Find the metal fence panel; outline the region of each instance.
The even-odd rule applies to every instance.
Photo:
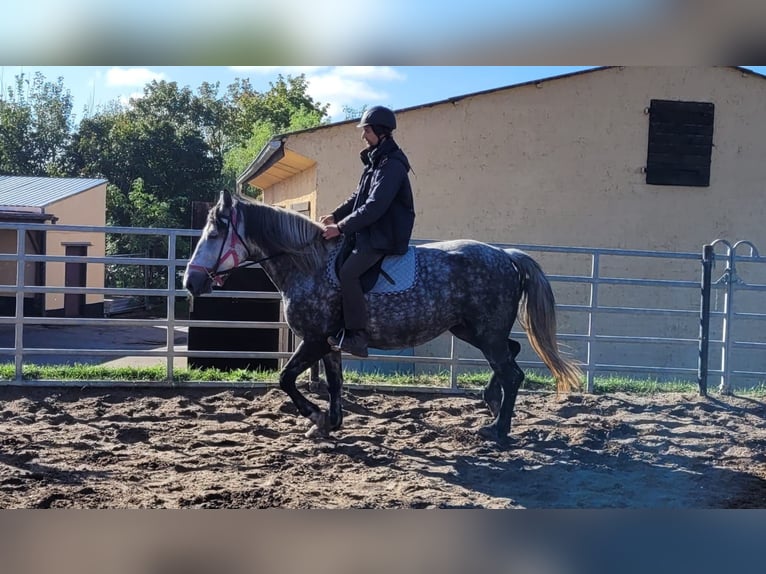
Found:
[[[551,281],[557,301],[559,339],[566,352],[583,364],[588,392],[593,390],[596,377],[616,376],[666,381],[698,381],[703,392],[703,373],[721,378],[720,390],[763,384],[766,373],[766,340],[762,337],[766,266],[754,246],[742,241],[733,246],[720,239],[713,247],[729,249],[722,256],[712,255],[707,270],[699,253],[512,244],[496,244],[524,250],[538,260]],[[169,248],[166,257],[115,256],[54,256],[26,254],[25,231],[51,230],[50,224],[0,223],[0,228],[18,231],[17,253],[0,254],[0,262],[16,263],[16,284],[0,285],[0,291],[15,299],[15,315],[0,317],[0,329],[11,330],[12,343],[0,348],[0,360],[14,361],[16,377],[3,384],[23,384],[23,364],[34,364],[42,357],[61,357],[61,363],[70,364],[79,357],[107,358],[123,356],[157,358],[166,364],[166,385],[174,384],[174,370],[181,359],[190,357],[288,359],[290,348],[262,352],[244,351],[189,351],[188,346],[175,344],[175,334],[190,327],[231,328],[229,321],[195,320],[176,315],[177,302],[186,298],[180,280],[190,253],[191,239],[200,233],[194,230],[70,226],[56,225],[56,231],[120,234],[162,235]],[[70,262],[144,266],[161,269],[168,281],[163,287],[77,287],[25,285],[23,270],[28,263]],[[108,297],[164,299],[164,317],[127,319],[111,312],[100,318],[35,317],[24,315],[24,299],[32,294],[49,293],[103,294]],[[458,392],[457,373],[489,367],[477,351],[447,335],[429,344],[395,354],[372,353],[367,360],[346,357],[347,367],[364,365],[366,371],[394,364],[398,370],[410,366],[413,373],[450,371],[450,392]],[[58,347],[24,346],[25,333],[36,326],[65,327],[165,329],[164,345],[151,348]],[[280,299],[274,292],[231,291],[212,293],[209,297]],[[284,321],[237,321],[237,327],[290,331]],[[526,344],[518,362],[525,369],[546,372],[542,363]],[[725,273],[712,282],[706,301],[700,294],[706,273],[715,278],[715,261],[727,261]],[[510,335],[523,340],[525,334],[516,327]],[[736,270],[746,270],[750,278],[745,282]],[[746,247],[751,250],[746,257],[736,252]]]

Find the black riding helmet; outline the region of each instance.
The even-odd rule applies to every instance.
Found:
[[[390,132],[396,129],[396,119],[393,111],[387,107],[381,106],[373,106],[365,111],[357,127],[374,126],[372,127],[379,126]]]

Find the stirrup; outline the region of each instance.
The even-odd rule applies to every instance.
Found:
[[[331,350],[339,352],[342,351],[342,345],[345,338],[346,331],[345,328],[341,328],[335,336],[335,337],[329,336],[328,341],[330,344]],[[337,343],[333,344],[330,339],[337,341]]]

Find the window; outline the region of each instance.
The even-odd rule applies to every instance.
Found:
[[[660,100],[651,100],[649,111],[649,131],[646,173],[646,183],[654,185],[667,185],[709,187],[714,115],[714,104],[705,102],[691,102]]]

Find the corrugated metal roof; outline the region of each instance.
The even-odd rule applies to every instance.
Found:
[[[31,207],[41,208],[61,200],[106,183],[106,179],[80,178],[30,177],[26,176],[0,176],[0,206]]]

